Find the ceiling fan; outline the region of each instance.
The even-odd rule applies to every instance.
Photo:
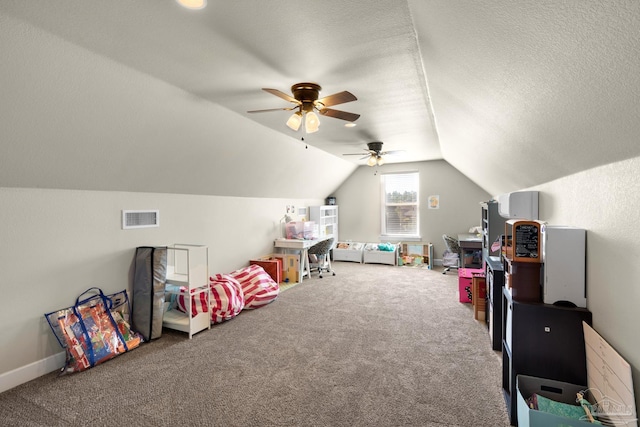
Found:
[[[391,155],[403,152],[405,150],[382,151],[382,142],[377,141],[367,143],[368,150],[364,150],[364,153],[354,153],[342,154],[345,155],[365,155],[359,160],[367,159],[367,165],[372,166],[380,166],[384,164],[386,160],[382,157],[386,155]]]
[[[312,133],[317,131],[320,123],[315,111],[322,115],[351,122],[355,122],[361,115],[334,109],[328,107],[358,100],[355,96],[348,91],[344,91],[318,99],[321,90],[321,86],[314,83],[296,83],[291,88],[292,96],[289,95],[276,89],[265,88],[261,89],[294,104],[290,107],[247,111],[250,113],[255,113],[286,110],[289,111],[295,111],[286,123],[288,127],[295,131],[299,130],[304,120],[304,125],[306,133]]]

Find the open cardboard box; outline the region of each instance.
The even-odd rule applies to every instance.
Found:
[[[517,415],[519,427],[584,427],[597,425],[590,422],[586,416],[582,419],[574,419],[529,408],[525,400],[535,393],[558,402],[577,405],[576,393],[582,392],[592,405],[592,414],[604,425],[627,427],[637,427],[637,417],[630,365],[592,328],[583,322],[587,368],[588,386],[579,385],[518,374],[516,382],[517,394]]]

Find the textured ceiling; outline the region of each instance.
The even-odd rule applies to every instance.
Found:
[[[487,1],[409,0],[365,1],[211,0],[203,11],[187,11],[171,0],[66,0],[2,0],[0,11],[39,27],[77,45],[173,85],[295,139],[304,136],[306,143],[350,161],[363,163],[358,156],[341,157],[364,150],[368,141],[384,141],[384,150],[405,150],[404,154],[387,160],[397,162],[444,159],[491,193],[522,189],[601,164],[640,155],[639,133],[640,57],[640,2],[629,0],[596,2],[574,1]],[[249,115],[247,110],[287,107],[288,102],[260,90],[265,87],[288,92],[292,84],[305,81],[322,84],[321,97],[348,89],[359,100],[333,107],[362,115],[355,128],[344,128],[343,121],[321,116],[320,132],[306,136],[286,128],[287,110]]]
[[[304,136],[307,143],[337,155],[363,151],[369,141],[384,141],[384,150],[406,150],[405,156],[398,156],[397,161],[440,159],[441,155],[434,128],[416,36],[407,3],[394,1],[370,2],[324,1],[320,2],[264,1],[209,1],[208,7],[201,11],[184,10],[173,0],[116,0],[107,2],[91,1],[8,1],[0,7],[19,17],[86,48],[170,83],[196,95],[221,105],[263,125],[297,138]],[[291,106],[288,102],[265,92],[261,88],[274,88],[290,94],[291,84],[308,81],[322,85],[321,97],[348,89],[359,99],[333,108],[361,114],[355,128],[344,128],[345,121],[321,116],[321,132],[305,135],[291,131],[284,124],[291,113],[284,111],[247,115],[248,110],[285,107]],[[358,161],[358,156],[347,159]]]

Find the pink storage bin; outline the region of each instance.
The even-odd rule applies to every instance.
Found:
[[[458,270],[459,302],[464,303],[471,303],[472,285],[472,278],[474,274],[481,274],[484,272],[483,269],[459,268]]]

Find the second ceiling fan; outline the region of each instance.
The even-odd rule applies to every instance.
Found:
[[[248,111],[248,113],[255,113],[286,110],[291,111],[295,111],[286,123],[288,127],[295,131],[299,130],[304,121],[304,126],[306,133],[312,133],[318,131],[320,122],[315,112],[317,111],[321,115],[351,122],[355,122],[361,115],[334,109],[328,107],[358,100],[355,96],[348,91],[344,91],[321,98],[318,97],[322,86],[315,83],[296,83],[291,88],[293,97],[277,89],[263,88],[263,90],[279,97],[294,104],[290,107],[269,109],[255,110]]]
[[[354,153],[342,154],[347,156],[352,155],[364,155],[360,160],[367,159],[367,165],[372,166],[380,166],[384,164],[386,160],[382,157],[386,155],[391,155],[404,152],[404,150],[382,151],[382,147],[383,143],[378,141],[367,143],[368,150],[364,150],[364,153]]]

